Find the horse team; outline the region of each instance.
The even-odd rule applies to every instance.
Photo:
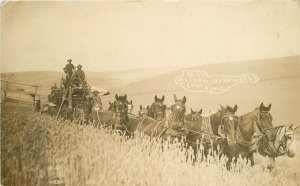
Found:
[[[235,115],[238,108],[237,104],[233,107],[230,106],[222,107],[216,112],[206,116],[202,115],[202,109],[198,111],[191,110],[191,114],[186,114],[186,96],[179,100],[174,94],[174,103],[168,108],[164,103],[165,96],[159,98],[155,95],[153,103],[145,108],[141,106],[137,116],[130,113],[133,107],[132,100],[128,101],[126,95],[120,97],[116,94],[114,102],[110,103],[109,109],[105,111],[94,108],[89,117],[89,123],[99,127],[109,127],[125,135],[130,136],[137,132],[142,133],[151,137],[157,137],[173,141],[176,138],[185,142],[187,147],[193,148],[196,158],[199,147],[203,146],[205,155],[218,149],[228,157],[227,167],[229,168],[234,157],[242,156],[250,160],[252,166],[254,164],[253,153],[257,152],[264,156],[270,157],[274,162],[275,158],[286,154],[291,157],[295,155],[289,147],[292,142],[297,128],[293,125],[289,126],[282,126],[274,127],[270,113],[271,105],[266,106],[262,103],[252,111],[240,116]],[[273,163],[268,168],[273,168],[275,164]]]

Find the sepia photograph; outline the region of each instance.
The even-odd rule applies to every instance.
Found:
[[[238,1],[188,0],[126,0],[82,1],[65,1],[1,1],[1,38],[1,110],[1,163],[0,186],[286,186],[300,186],[300,0],[261,1],[255,0]]]

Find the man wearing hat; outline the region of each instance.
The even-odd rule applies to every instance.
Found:
[[[78,80],[80,81],[78,82],[86,83],[85,80],[85,74],[83,70],[80,69],[82,69],[82,65],[78,65],[77,68],[77,69],[74,74],[73,79]]]
[[[69,72],[66,66],[65,68],[64,66],[63,70],[66,75],[66,77],[61,79],[63,80],[62,81],[65,87],[66,87],[70,84],[71,80],[72,75],[71,77],[69,73]]]
[[[98,90],[94,90],[93,93],[92,97],[93,95],[93,97],[91,101],[92,101],[92,104],[93,108],[98,108],[102,109],[102,104],[101,99],[99,95],[99,91]]]
[[[73,70],[75,69],[73,64],[71,63],[72,61],[70,58],[68,61],[68,65],[67,63],[65,67],[70,78],[71,76],[72,78]]]

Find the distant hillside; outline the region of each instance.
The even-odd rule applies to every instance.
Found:
[[[109,90],[112,94],[108,96],[103,96],[103,100],[104,106],[108,107],[108,101],[114,100],[115,93],[122,94],[127,94],[129,99],[132,99],[135,107],[135,113],[140,105],[150,105],[153,101],[155,95],[161,96],[166,95],[166,104],[170,106],[173,102],[173,94],[176,93],[178,98],[187,97],[187,108],[189,113],[191,108],[198,109],[203,108],[204,113],[213,110],[218,110],[220,104],[227,105],[232,105],[236,104],[239,106],[237,114],[240,115],[251,111],[262,102],[266,104],[272,103],[272,107],[271,111],[276,125],[285,124],[283,125],[294,123],[300,125],[300,56],[283,58],[251,61],[204,65],[187,68],[186,69],[198,71],[205,71],[210,75],[227,75],[234,76],[248,73],[257,74],[260,78],[259,82],[252,84],[240,84],[233,87],[221,94],[215,94],[200,92],[191,92],[184,89],[179,85],[175,83],[175,78],[185,69],[171,68],[136,69],[118,72],[86,72],[87,80],[90,85],[101,87]],[[1,74],[2,79],[39,85],[39,93],[43,95],[44,100],[49,93],[50,89],[54,82],[59,83],[63,74],[62,72],[28,72],[6,73]]]
[[[276,59],[262,60],[242,62],[225,63],[217,64],[204,65],[188,68],[185,70],[206,71],[210,75],[238,75],[247,73],[251,73],[256,74],[260,77],[260,81],[267,81],[279,79],[291,78],[295,78],[300,77],[300,56],[297,57],[283,58]],[[181,89],[181,87],[175,84],[174,81],[177,75],[181,73],[183,69],[175,71],[158,76],[154,78],[133,83],[129,84],[125,86],[118,87],[114,90],[121,92],[123,91],[130,94],[140,93],[159,92],[172,91]],[[149,85],[141,89],[140,89],[144,85]]]
[[[90,84],[94,84],[96,86],[103,87],[103,86],[109,89],[113,87],[122,86],[129,84],[129,83],[136,82],[155,77],[159,75],[164,74],[168,72],[174,71],[176,69],[180,69],[175,67],[171,67],[167,69],[159,68],[155,67],[157,68],[142,68],[123,71],[103,72],[100,73],[96,72],[87,72],[88,76],[88,81]],[[104,81],[100,79],[105,78],[107,79]]]
[[[260,81],[254,84],[240,84],[221,94],[215,94],[199,92],[190,92],[184,89],[179,85],[174,82],[176,76],[180,74],[182,70],[175,71],[137,82],[131,83],[127,85],[118,87],[111,90],[112,95],[104,98],[106,103],[108,99],[112,100],[115,93],[123,94],[126,93],[129,97],[129,99],[133,99],[137,110],[140,105],[148,105],[152,103],[155,94],[161,96],[166,94],[166,103],[169,105],[173,103],[173,94],[176,93],[178,97],[186,96],[188,112],[190,108],[198,109],[203,108],[204,112],[208,112],[219,108],[219,104],[228,105],[238,104],[239,108],[237,114],[243,114],[252,110],[262,102],[266,104],[272,103],[272,108],[271,112],[277,124],[284,124],[297,123],[300,125],[300,74],[300,56],[292,57],[273,59],[239,62],[205,65],[189,68],[190,70],[205,71],[210,75],[238,75],[246,73],[251,73],[256,74],[260,77]]]
[[[86,79],[89,85],[94,86],[100,87],[105,89],[109,89],[120,86],[130,83],[154,77],[158,75],[163,74],[170,71],[175,68],[164,69],[156,68],[151,68],[149,69],[136,69],[123,71],[109,72],[95,72],[85,71]],[[35,85],[39,86],[38,91],[42,95],[45,100],[50,91],[50,87],[55,83],[59,84],[64,73],[63,72],[49,71],[30,71],[28,72],[21,72],[1,73],[1,79],[6,80],[29,84]]]

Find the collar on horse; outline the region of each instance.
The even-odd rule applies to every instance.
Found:
[[[254,122],[254,131],[258,133],[259,136],[267,136],[268,140],[272,140],[270,136],[269,135],[268,131],[273,129],[275,128],[264,128],[263,126],[263,122],[261,120],[259,115],[261,114],[259,113],[268,113],[268,111],[258,111],[255,117]]]
[[[160,111],[156,113],[155,114],[152,110],[154,118],[155,119],[157,119],[157,117],[160,113],[163,117],[164,113],[161,111]]]
[[[277,148],[276,149],[275,144],[276,140],[271,141],[271,140],[264,138],[261,139],[260,142],[259,142],[262,147],[260,150],[261,153],[270,157],[277,157],[283,155],[284,155],[287,153],[288,149],[294,140],[295,138],[295,133],[293,130],[291,134],[286,135],[288,131],[287,131],[285,126],[279,126],[277,127],[276,128],[276,134],[278,135],[280,131],[284,128],[284,132],[283,137],[279,140],[278,144],[279,144]],[[293,136],[291,141],[288,145],[284,146],[285,140],[286,140],[285,137],[291,135]],[[282,149],[283,151],[280,150]]]
[[[158,135],[156,136],[160,137],[164,134],[171,135],[169,136],[176,137],[183,137],[185,136],[190,132],[185,128],[184,123],[184,113],[180,120],[176,123],[177,127],[175,129],[170,126],[170,123],[174,121],[173,120],[171,116],[171,114],[168,118],[161,121],[159,123],[155,128],[153,131],[153,135],[156,134]],[[164,129],[158,134],[157,134],[157,130],[162,124]],[[181,123],[182,123],[182,125],[178,124]],[[179,127],[179,126],[183,126],[184,127]]]
[[[231,114],[225,114],[227,115],[223,115],[221,119],[221,123],[218,128],[218,133],[222,138],[226,138],[227,137],[226,135],[231,133],[229,130],[228,133],[225,129],[224,122],[223,122],[225,118],[229,118],[229,120],[233,120],[233,118],[239,118],[238,116]]]

